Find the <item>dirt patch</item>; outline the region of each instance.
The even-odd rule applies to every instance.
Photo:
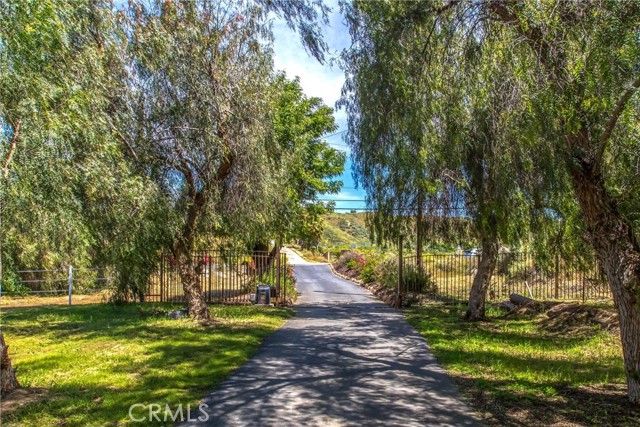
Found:
[[[594,326],[597,326],[604,330],[614,333],[619,333],[619,325],[617,311],[612,307],[601,307],[577,304],[575,303],[561,303],[548,310],[545,316],[539,322],[540,327],[549,332],[557,334],[561,334],[580,335],[592,331]]]
[[[503,395],[496,395],[490,390],[478,387],[474,379],[458,376],[453,378],[465,399],[471,403],[488,426],[513,427],[531,426],[576,427],[590,426],[609,427],[626,427],[637,426],[640,418],[640,408],[629,404],[624,385],[606,385],[573,387],[556,384],[557,396],[518,396],[514,394],[507,398]]]
[[[535,317],[553,308],[561,303],[556,302],[540,301],[535,301],[522,305],[516,306],[512,309],[500,317],[502,319],[515,319],[524,317],[531,318]]]
[[[14,297],[2,296],[1,300],[0,307],[5,308],[20,307],[26,307],[50,305],[68,305],[68,295],[62,296],[36,296]],[[102,292],[98,293],[85,295],[72,295],[72,305],[89,304],[108,302],[110,294],[106,292]]]
[[[20,388],[5,396],[2,396],[0,403],[1,412],[3,415],[7,415],[19,408],[28,404],[40,402],[48,398],[49,394],[48,390],[43,388],[26,387],[24,388]]]

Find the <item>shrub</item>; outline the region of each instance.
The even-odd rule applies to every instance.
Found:
[[[353,251],[345,251],[339,258],[336,265],[345,267],[346,269],[359,275],[361,272],[365,264],[365,259],[364,255]]]
[[[424,269],[410,264],[408,265],[404,264],[402,292],[413,292],[420,293],[435,294],[437,289],[435,284],[431,279],[430,275]],[[375,274],[376,282],[385,288],[392,289],[397,287],[398,279],[398,263],[397,258],[390,257],[381,261],[377,266]]]
[[[380,285],[386,288],[394,288],[397,286],[398,262],[396,258],[392,257],[388,257],[379,262],[375,270],[375,281]]]
[[[413,265],[405,265],[403,275],[403,292],[414,292],[435,295],[437,289],[435,284],[428,273],[424,268]]]
[[[365,263],[360,274],[360,279],[365,283],[372,283],[376,281],[376,270],[380,262],[380,256],[370,255],[366,257]]]

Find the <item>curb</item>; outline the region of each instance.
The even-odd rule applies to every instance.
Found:
[[[342,274],[336,271],[332,263],[327,263],[329,266],[333,274],[338,277],[342,279],[350,281],[362,287],[364,287],[368,289],[362,281],[353,278]]]
[[[331,271],[335,276],[340,278],[344,280],[350,281],[367,290],[377,299],[384,304],[392,308],[397,309],[394,299],[389,300],[389,295],[381,295],[380,288],[366,284],[361,281],[342,274],[335,270],[332,263],[327,263],[329,266]]]

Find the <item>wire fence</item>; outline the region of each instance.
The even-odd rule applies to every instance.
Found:
[[[608,300],[612,298],[607,281],[599,265],[576,265],[557,257],[548,265],[537,262],[534,256],[528,253],[499,253],[496,266],[487,295],[488,301],[506,301],[513,292],[538,300],[581,301]],[[427,254],[422,257],[422,267],[433,287],[420,287],[420,289],[428,289],[434,298],[448,300],[467,300],[480,260],[480,255],[450,254]],[[418,265],[416,256],[405,256],[403,260],[404,269],[411,269]],[[407,284],[405,291],[414,291],[415,285]]]
[[[69,266],[61,269],[45,269],[19,270],[0,287],[0,297],[10,297],[15,298],[31,296],[35,297],[68,296],[68,304],[72,304],[74,295],[87,295],[99,293],[111,290],[115,275],[111,268],[93,267],[77,267]]]

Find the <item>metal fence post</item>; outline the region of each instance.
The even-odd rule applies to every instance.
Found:
[[[397,293],[396,304],[397,308],[401,308],[401,288],[403,280],[403,240],[402,235],[400,235],[398,245],[398,276]]]
[[[559,254],[556,253],[555,260],[555,287],[554,298],[557,300],[559,297]]]
[[[285,274],[284,279],[283,296],[285,306],[287,303],[287,284],[289,279],[287,274]],[[288,274],[288,268],[287,253],[283,253],[281,254],[283,263],[285,267]]]
[[[68,305],[72,305],[72,294],[73,274],[73,269],[72,265],[69,265],[68,270]]]
[[[276,263],[277,261],[276,270],[276,293],[280,307],[284,304],[282,302],[281,287],[281,269],[282,265],[281,260],[281,254],[280,250],[281,246],[281,238],[278,238],[276,252]]]

